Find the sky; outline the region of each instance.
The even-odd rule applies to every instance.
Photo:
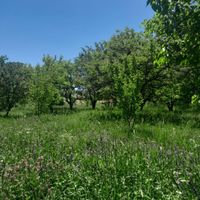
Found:
[[[141,24],[144,19],[148,19],[152,17],[154,13],[150,7],[146,7],[146,0],[0,0],[1,7],[0,16],[0,55],[7,55],[10,61],[18,61],[34,65],[41,63],[42,56],[47,54],[61,56],[62,55],[65,59],[69,59],[73,60],[79,53],[82,47],[93,45],[96,42],[107,40],[114,34],[116,30],[122,30],[126,27],[132,28],[136,31],[141,31],[142,29]]]

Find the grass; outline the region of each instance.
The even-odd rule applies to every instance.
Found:
[[[1,190],[0,195],[0,199],[171,199],[200,199],[200,115],[196,113],[178,111],[174,113],[169,113],[165,111],[148,108],[144,112],[139,113],[135,126],[131,131],[128,127],[126,123],[122,120],[119,112],[114,110],[112,112],[107,110],[99,109],[95,111],[83,109],[65,114],[55,115],[44,115],[40,116],[28,115],[22,109],[14,111],[9,118],[0,117],[0,138],[1,142],[0,153],[0,183]]]

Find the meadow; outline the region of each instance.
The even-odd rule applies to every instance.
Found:
[[[21,109],[17,109],[11,112],[10,117],[0,117],[0,138],[1,142],[0,149],[0,199],[109,199],[163,199],[167,200],[188,199],[192,199],[196,200],[200,199],[200,114],[189,110],[177,110],[173,112],[169,112],[160,107],[152,107],[150,106],[145,108],[143,112],[138,113],[133,127],[129,128],[127,124],[121,117],[121,113],[117,110],[112,110],[100,108],[93,110],[84,108],[52,115],[48,114],[38,116],[26,113],[26,110]]]

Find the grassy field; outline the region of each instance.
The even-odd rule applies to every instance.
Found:
[[[128,128],[126,123],[122,120],[118,111],[110,111],[101,109],[97,110],[79,110],[65,114],[36,116],[26,115],[22,112],[13,112],[9,118],[0,117],[0,138],[1,142],[0,149],[0,199],[109,199],[171,199],[200,199],[200,114],[190,112],[190,111],[170,113],[160,109],[147,108],[144,112],[139,113],[135,125],[132,129]]]

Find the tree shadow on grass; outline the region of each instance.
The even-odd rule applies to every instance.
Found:
[[[154,132],[148,128],[145,128],[141,126],[140,127],[136,127],[135,130],[137,133],[137,135],[142,135],[143,138],[153,139],[154,137]]]
[[[182,112],[167,112],[161,111],[163,112],[152,113],[142,112],[138,114],[137,119],[137,123],[148,123],[152,125],[155,125],[160,123],[165,124],[181,125],[186,125],[187,123],[190,127],[195,128],[200,128],[200,115],[196,114],[198,113]]]
[[[95,121],[114,121],[112,122],[124,119],[122,117],[122,116],[121,112],[117,111],[107,110],[100,110],[102,111],[97,112],[99,111],[91,113],[90,118],[90,120]]]
[[[166,111],[154,111],[150,112],[145,111],[141,111],[139,112],[138,112],[135,119],[135,123],[138,124],[147,123],[152,125],[163,124],[170,124],[179,126],[180,125],[184,125],[188,124],[190,127],[195,128],[200,128],[200,117],[199,113],[189,112],[176,111],[172,112]],[[90,116],[90,120],[93,121],[97,121],[95,120],[102,121],[115,121],[124,120],[120,111],[116,111],[109,110],[111,111],[100,111],[95,113]]]
[[[147,123],[152,125],[163,124],[170,124],[179,126],[180,125],[188,125],[193,128],[200,128],[200,114],[197,112],[193,112],[185,110],[186,111],[177,111],[171,112],[163,110],[157,110],[151,109],[153,110],[146,110],[138,112],[136,116],[135,123],[138,124]],[[49,115],[66,115],[77,114],[83,112],[88,112],[88,115],[85,116],[91,121],[98,121],[103,122],[107,121],[111,122],[115,122],[123,120],[122,114],[120,110],[116,109],[108,109],[104,110],[100,109],[94,110],[88,107],[80,108],[75,108],[72,110],[66,107],[64,108],[60,108],[52,113],[49,113]],[[33,112],[27,112],[23,113],[17,112],[12,112],[12,110],[9,116],[5,117],[3,112],[0,113],[0,118],[15,119],[23,118],[27,118],[35,116],[37,117],[38,115],[37,115]],[[40,116],[44,115],[46,114],[41,114]]]
[[[75,108],[71,110],[70,109],[65,107],[63,110],[63,108],[59,108],[53,111],[54,112],[42,113],[38,114],[32,111],[23,113],[18,112],[14,111],[11,111],[8,116],[7,115],[6,117],[4,112],[0,112],[0,120],[1,118],[4,119],[16,119],[25,118],[34,117],[38,117],[46,115],[54,116],[61,115],[69,115],[82,112],[84,111],[88,111],[92,109],[90,108]]]

